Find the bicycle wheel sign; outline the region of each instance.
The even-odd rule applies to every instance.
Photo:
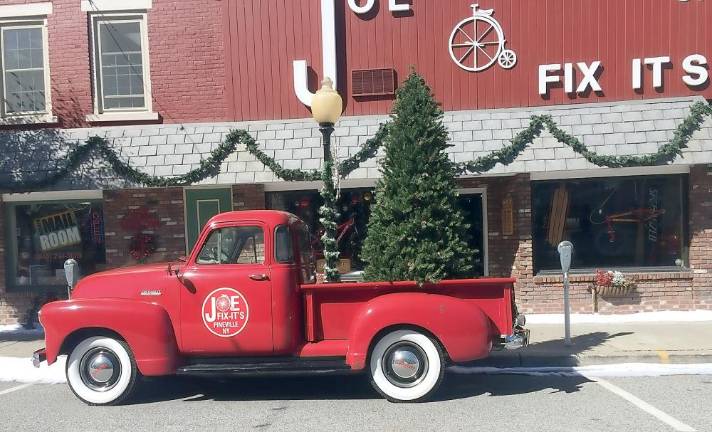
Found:
[[[479,9],[479,4],[472,4],[473,15],[460,21],[452,31],[449,41],[449,50],[451,58],[460,68],[472,72],[478,72],[486,70],[496,62],[504,69],[511,69],[517,64],[517,54],[512,50],[505,48],[506,41],[502,27],[497,20],[493,17],[494,9],[485,10]]]

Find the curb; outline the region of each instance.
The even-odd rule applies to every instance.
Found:
[[[628,363],[675,364],[693,364],[712,363],[712,352],[705,352],[695,353],[674,353],[642,352],[618,353],[611,355],[581,355],[558,353],[494,352],[487,358],[465,364],[466,366],[481,367],[513,368],[524,367],[565,367],[588,366]]]

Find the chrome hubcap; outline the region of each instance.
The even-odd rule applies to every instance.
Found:
[[[80,363],[80,376],[85,385],[95,391],[106,391],[114,387],[118,381],[121,373],[121,365],[119,360],[115,353],[108,349],[104,348],[94,348],[86,353],[83,357]]]
[[[411,351],[404,349],[400,349],[393,352],[391,367],[394,373],[401,379],[409,379],[416,375],[420,366],[420,362],[417,356]]]
[[[383,368],[386,378],[393,384],[402,388],[407,388],[415,386],[422,381],[428,370],[427,354],[416,344],[409,342],[398,342],[387,349],[383,357]]]

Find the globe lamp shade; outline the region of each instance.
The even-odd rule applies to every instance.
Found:
[[[316,122],[320,124],[335,124],[339,119],[342,113],[343,107],[343,102],[341,97],[338,92],[333,89],[333,81],[328,77],[323,80],[321,89],[317,91],[312,100],[312,115]]]

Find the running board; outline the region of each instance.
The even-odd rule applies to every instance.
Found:
[[[177,369],[176,374],[181,375],[199,375],[203,376],[218,375],[257,375],[261,376],[274,375],[299,375],[340,374],[353,372],[351,367],[345,363],[345,358],[329,358],[309,359],[292,357],[280,358],[269,357],[267,358],[193,358],[188,360],[187,364]]]

